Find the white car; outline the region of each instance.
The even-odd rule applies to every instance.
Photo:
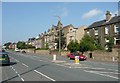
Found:
[[[20,50],[19,49],[15,49],[16,52],[20,52]]]

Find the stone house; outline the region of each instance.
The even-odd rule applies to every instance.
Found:
[[[67,40],[67,44],[68,46],[69,42],[73,40],[73,41],[77,40],[79,43],[80,41],[84,35],[84,29],[87,27],[83,26],[79,26],[81,27],[75,28],[73,27],[69,28],[69,30],[67,34],[67,38],[66,36]]]
[[[114,38],[114,44],[115,46],[119,44],[120,44],[120,16],[114,15],[116,16],[112,17],[110,11],[107,11],[105,15],[106,15],[106,18],[103,20],[102,20],[95,22],[86,28],[84,29],[86,34],[87,34],[95,38],[97,39],[95,40],[99,40],[98,41],[101,45],[101,46],[106,48],[107,49],[106,43],[110,41],[106,38],[109,36],[113,38]]]

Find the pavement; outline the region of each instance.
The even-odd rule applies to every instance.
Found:
[[[30,54],[25,54],[17,52],[9,52],[9,54],[11,62],[10,66],[4,66],[0,67],[1,69],[2,67],[2,77],[1,82],[16,81],[118,81],[118,75],[120,74],[118,71],[118,64],[116,63],[109,63],[101,62],[87,61],[89,60],[84,61],[80,61],[80,64],[75,64],[74,60],[70,60],[66,57],[61,56],[57,56],[57,58],[54,62],[53,57],[53,56],[46,55]]]

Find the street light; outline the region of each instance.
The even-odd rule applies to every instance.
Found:
[[[61,25],[60,18],[61,20],[60,16],[56,16],[54,17],[58,17],[59,21],[58,22],[58,28],[59,30],[58,29],[59,33],[59,54],[61,57]]]

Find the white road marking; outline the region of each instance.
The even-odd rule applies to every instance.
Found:
[[[107,70],[104,68],[89,68],[92,69],[102,69]]]
[[[106,72],[96,71],[94,72],[103,73],[107,73],[116,74],[120,74],[120,73],[112,72]]]
[[[56,65],[68,68],[71,68],[64,65],[58,64],[54,64]]]
[[[17,62],[21,62],[16,59],[15,60]]]
[[[68,68],[90,68],[88,67],[71,67],[71,66]]]
[[[105,63],[101,63],[97,62],[96,63],[94,62],[86,61],[93,64],[99,64],[111,66],[119,66],[117,64],[113,65]]]
[[[29,67],[29,66],[23,63],[21,64],[24,65],[24,66]]]
[[[118,73],[118,70],[111,69],[107,69],[110,70],[117,71]]]
[[[103,74],[93,71],[83,70],[86,72],[92,73],[104,76],[109,77],[116,79],[118,79],[120,78],[112,76],[104,74]]]
[[[21,80],[24,81],[24,80],[20,75],[15,69],[13,66],[10,66],[18,76],[18,78],[19,76]]]
[[[55,80],[42,73],[36,70],[34,70],[35,72],[43,76],[52,81],[56,81]]]
[[[38,58],[40,57],[34,56],[32,56]]]
[[[119,65],[114,65],[103,63],[100,64],[111,66],[117,66]]]

